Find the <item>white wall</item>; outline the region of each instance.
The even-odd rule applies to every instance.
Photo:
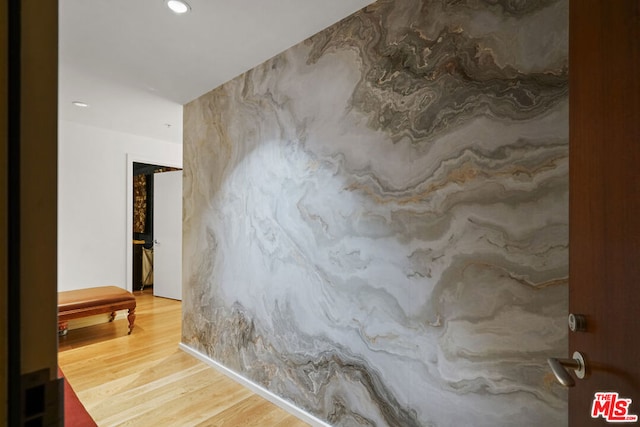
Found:
[[[182,166],[182,145],[104,129],[86,126],[61,120],[59,124],[58,181],[58,290],[62,291],[104,285],[114,285],[126,288],[129,282],[127,271],[127,255],[130,251],[131,237],[127,212],[131,205],[128,201],[127,161],[140,159],[163,165]]]

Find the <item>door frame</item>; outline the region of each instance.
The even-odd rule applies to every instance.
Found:
[[[126,159],[126,226],[124,244],[125,242],[126,266],[126,289],[133,293],[133,282],[132,278],[133,270],[133,247],[132,243],[133,233],[133,163],[144,163],[167,167],[182,168],[182,162],[170,161],[165,158],[155,157],[152,155],[141,155],[127,152]]]

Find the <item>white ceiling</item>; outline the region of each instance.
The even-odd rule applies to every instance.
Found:
[[[374,1],[371,0],[187,0],[193,10],[185,15],[176,15],[167,8],[164,0],[59,0],[59,115],[60,119],[178,143],[182,143],[182,105],[194,99],[272,57]],[[70,103],[77,100],[91,104],[88,108],[77,108]]]

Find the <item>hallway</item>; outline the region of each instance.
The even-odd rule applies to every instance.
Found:
[[[125,319],[116,320],[114,325],[109,323],[69,331],[68,336],[59,338],[59,365],[80,399],[99,426],[165,426],[275,426],[300,427],[306,424],[200,361],[178,349],[181,327],[181,305],[179,301],[153,297],[151,288],[142,292],[136,291],[137,304],[135,329],[130,336],[126,335],[127,323]]]

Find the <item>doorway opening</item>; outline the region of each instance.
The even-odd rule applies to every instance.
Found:
[[[154,246],[157,241],[154,237],[154,178],[156,174],[182,170],[178,168],[138,162],[133,162],[133,237],[132,279],[132,289],[141,291],[148,287],[152,287],[154,282]]]
[[[156,190],[155,177],[162,172],[175,171],[182,171],[182,165],[159,157],[151,156],[141,156],[128,153],[127,158],[126,195],[127,201],[125,242],[126,270],[126,289],[131,292],[141,290],[143,277],[142,264],[143,248],[150,249],[152,253],[157,230],[153,230],[153,225],[155,214],[153,207],[153,196]],[[153,182],[151,189],[147,183],[137,185],[144,186],[146,193],[146,202],[147,208],[142,208],[145,212],[144,218],[137,216],[138,220],[143,222],[142,226],[134,224],[135,209],[134,208],[136,195],[134,185],[135,176],[146,175],[145,180],[137,179],[140,181]],[[146,283],[155,282],[155,274],[151,275],[147,274]],[[134,255],[136,260],[135,269],[135,281],[134,278]],[[181,258],[174,261],[181,265]],[[154,285],[144,285],[144,287],[151,287]],[[151,256],[155,259],[155,253]]]

